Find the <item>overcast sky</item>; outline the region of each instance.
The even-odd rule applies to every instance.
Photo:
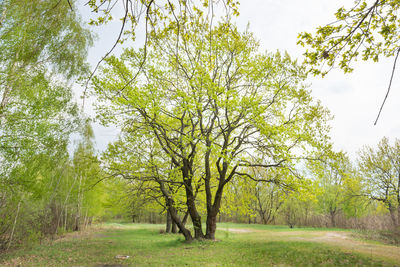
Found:
[[[383,136],[390,137],[391,142],[400,137],[400,72],[395,77],[392,85],[392,89],[377,126],[373,124],[387,89],[392,68],[393,58],[383,59],[377,63],[366,62],[362,61],[356,62],[354,72],[350,74],[345,74],[339,69],[331,71],[325,78],[313,77],[309,79],[314,97],[320,100],[324,106],[328,108],[335,117],[330,123],[332,127],[331,134],[334,146],[338,150],[345,150],[353,159],[356,155],[358,150],[364,145],[375,146]],[[304,49],[296,44],[298,34],[303,31],[314,32],[316,27],[324,25],[335,20],[334,14],[340,6],[351,7],[354,0],[304,0],[300,1],[290,0],[242,0],[240,4],[240,15],[237,21],[239,26],[244,27],[249,23],[250,29],[260,41],[262,49],[273,52],[277,50],[286,51],[294,58],[301,60]],[[93,66],[112,45],[118,34],[118,21],[102,28],[94,47],[90,50],[89,61]],[[95,125],[96,142],[99,150],[104,150],[109,142],[113,140],[118,132],[116,129],[102,127]],[[88,10],[82,9],[83,15],[87,19]],[[87,106],[87,112],[94,114]]]

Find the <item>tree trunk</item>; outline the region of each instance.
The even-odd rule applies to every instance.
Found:
[[[217,219],[217,215],[218,213],[213,210],[214,211],[209,212],[207,216],[207,222],[206,220],[207,225],[206,230],[206,235],[205,237],[206,239],[215,240],[215,236]]]
[[[181,232],[184,236],[185,240],[189,242],[193,240],[191,233],[185,226],[179,218],[177,214],[177,211],[174,206],[174,201],[167,190],[166,189],[163,182],[162,181],[158,181],[159,185],[160,185],[160,189],[163,194],[165,198],[166,204],[168,211],[167,211],[170,215],[172,219],[172,221],[176,223],[179,228]]]
[[[21,201],[21,199],[18,204],[17,210],[13,225],[9,240],[8,241],[7,247],[6,251],[8,251],[11,245],[15,229],[16,226],[19,213],[20,209]]]
[[[400,202],[399,205],[397,209],[397,218],[398,216],[397,221],[397,226],[395,226],[399,229],[396,229],[400,231]]]
[[[265,215],[265,212],[260,212],[262,211],[259,212],[262,222],[264,223],[262,224],[267,224],[268,222]]]
[[[201,217],[198,212],[196,207],[195,198],[194,192],[192,184],[192,177],[193,173],[191,169],[191,164],[189,160],[185,159],[184,161],[183,159],[183,166],[181,169],[184,183],[185,187],[186,199],[186,203],[188,210],[190,216],[193,224],[195,239],[200,239],[204,238],[204,235],[202,229]]]
[[[178,232],[177,229],[177,225],[173,220],[172,223],[172,227],[171,232],[173,233],[177,233]]]
[[[187,210],[182,220],[183,227],[184,226],[186,225],[189,214],[189,213]],[[181,233],[180,229],[179,232],[180,233]]]
[[[332,227],[336,227],[336,213],[335,211],[331,211],[330,213],[331,225]]]
[[[191,240],[192,242],[193,238],[189,230],[187,229],[179,218],[176,210],[172,205],[170,205],[172,203],[167,203],[168,204],[168,213],[170,213],[173,223],[175,223],[175,225],[177,225],[180,231],[184,236],[186,241],[190,242]]]
[[[167,211],[166,218],[167,216],[166,221],[166,233],[171,233],[171,228],[172,220],[171,215],[169,211]]]
[[[215,194],[214,204],[207,211],[206,232],[206,234],[205,238],[208,239],[215,240],[215,236],[217,219],[218,212],[219,213],[222,196],[223,191],[223,187],[220,187]]]
[[[395,208],[390,204],[392,203],[388,203],[389,210],[392,221],[394,228],[397,228],[399,225],[396,218],[395,213]]]
[[[186,190],[187,202],[186,202],[188,209],[193,225],[195,237],[195,239],[203,239],[204,237],[202,226],[201,217],[198,212],[196,206],[194,197],[193,192],[191,189],[186,187]]]

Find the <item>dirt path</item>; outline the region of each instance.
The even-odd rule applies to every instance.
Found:
[[[396,246],[382,244],[360,240],[354,237],[351,232],[325,231],[304,231],[300,230],[284,231],[275,231],[255,229],[239,228],[231,228],[227,229],[220,229],[234,233],[240,233],[257,235],[258,238],[265,240],[269,240],[273,241],[277,240],[294,241],[305,241],[322,243],[336,247],[348,253],[356,252],[375,258],[390,260],[394,263],[398,263],[400,267],[400,247]]]
[[[388,245],[369,242],[357,239],[353,237],[351,233],[341,232],[326,232],[320,235],[322,236],[315,237],[308,239],[310,241],[319,242],[328,244],[336,246],[347,252],[356,252],[371,256],[371,257],[385,259],[390,259],[394,262],[397,262],[400,266],[400,247]]]

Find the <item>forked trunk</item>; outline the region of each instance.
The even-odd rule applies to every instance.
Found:
[[[165,199],[168,210],[167,212],[169,213],[173,222],[177,225],[180,230],[180,232],[184,235],[185,239],[185,240],[189,242],[193,240],[193,238],[190,232],[185,226],[180,219],[174,206],[174,201],[165,188],[163,183],[159,181],[161,191],[165,197]]]
[[[185,226],[186,225],[189,214],[187,210],[182,220],[182,224]],[[179,232],[180,233],[181,233],[180,229]]]

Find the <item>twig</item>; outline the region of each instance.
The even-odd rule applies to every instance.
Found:
[[[374,126],[377,124],[379,118],[382,111],[384,105],[386,101],[390,91],[392,82],[394,75],[395,70],[398,57],[400,52],[400,48],[398,48],[397,53],[395,58],[391,75],[390,82],[388,87],[387,92],[380,108],[379,112],[375,121]]]
[[[128,1],[126,1],[125,12],[122,23],[120,31],[117,39],[112,47],[101,59],[96,65],[94,69],[87,80],[85,86],[83,100],[83,105],[81,106],[85,107],[84,106],[86,96],[87,88],[88,90],[89,83],[93,77],[100,65],[113,51],[116,47],[117,45],[120,41],[122,37],[125,28],[127,17],[128,19],[128,10],[129,12],[128,5]]]
[[[70,0],[67,0],[68,3],[71,10],[72,12],[73,10]]]

